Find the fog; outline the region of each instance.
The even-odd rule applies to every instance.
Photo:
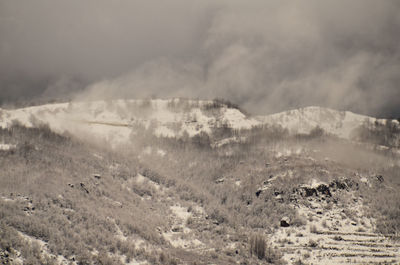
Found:
[[[102,0],[66,1],[42,0],[37,1],[9,0],[0,0],[0,103],[11,103],[23,100],[53,99],[64,100],[72,99],[79,100],[120,98],[173,97],[191,97],[209,99],[217,97],[228,99],[240,105],[251,113],[264,114],[305,106],[314,105],[342,109],[375,116],[400,117],[400,3],[394,0],[381,1],[371,0],[287,1],[269,0],[241,1],[237,0],[211,1],[186,1],[182,0],[160,1],[106,1]]]

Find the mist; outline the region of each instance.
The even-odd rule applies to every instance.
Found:
[[[400,117],[400,41],[400,3],[394,0],[383,1],[365,0],[343,1],[279,1],[275,0],[243,2],[238,0],[189,2],[184,0],[160,1],[54,1],[50,0],[28,1],[12,1],[0,0],[0,103],[11,103],[19,100],[58,99],[90,100],[97,99],[160,97],[186,97],[206,99],[223,98],[233,101],[253,114],[266,114],[311,105],[349,110],[359,113],[382,117]]]

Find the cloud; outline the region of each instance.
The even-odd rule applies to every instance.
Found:
[[[206,6],[182,0],[161,1],[89,0],[76,0],[66,1],[40,0],[36,1],[22,0],[13,1],[0,0],[0,101],[22,97],[40,96],[44,92],[52,88],[46,85],[50,80],[70,78],[81,82],[80,89],[93,82],[107,78],[114,78],[158,57],[181,58],[189,58],[200,42],[202,30],[206,28],[208,13]],[[67,85],[63,94],[69,91]]]
[[[167,97],[177,96],[206,98],[223,97],[238,103],[253,113],[270,113],[310,105],[317,105],[348,110],[373,115],[400,116],[400,90],[399,86],[400,50],[399,46],[400,26],[400,6],[396,0],[379,1],[371,0],[287,1],[270,0],[238,1],[200,1],[195,3],[187,1],[92,1],[0,1],[2,7],[0,13],[1,22],[0,70],[2,81],[6,86],[15,84],[6,78],[19,71],[28,86],[34,80],[62,78],[35,94],[66,95],[72,90],[76,99]],[[65,82],[66,78],[80,82]],[[23,84],[20,91],[28,91]]]

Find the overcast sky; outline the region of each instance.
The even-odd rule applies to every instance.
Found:
[[[83,99],[168,97],[224,98],[234,101],[252,113],[271,113],[303,106],[315,105],[347,110],[377,116],[400,117],[400,1],[383,0],[254,0],[250,1],[236,0],[192,0],[107,0],[0,0],[0,104],[33,99]]]

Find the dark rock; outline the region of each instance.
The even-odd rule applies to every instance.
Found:
[[[334,191],[335,191],[335,189],[347,190],[352,189],[357,189],[359,188],[359,184],[353,180],[346,178],[344,178],[340,180],[337,179],[332,181],[329,185],[330,188]]]
[[[258,197],[259,197],[262,192],[262,189],[258,189],[260,190],[257,190],[255,194],[257,198]]]
[[[89,194],[89,192],[85,186],[85,184],[84,183],[80,183],[81,188],[88,194]]]
[[[344,239],[339,235],[338,235],[333,238],[333,239],[337,241],[343,241]]]
[[[298,202],[297,196],[295,194],[291,194],[289,197],[289,201],[292,202]]]
[[[336,179],[337,180],[333,180],[329,185],[330,188],[342,189],[346,189],[348,188],[346,183]]]
[[[348,187],[352,189],[358,189],[359,185],[358,183],[350,179],[346,179],[344,180]]]
[[[324,184],[320,184],[320,186],[319,184],[317,188],[316,188],[319,193],[330,197],[331,196],[332,196],[329,188],[328,185]]]
[[[377,175],[376,178],[379,182],[384,182],[384,177],[381,175]]]
[[[316,189],[305,185],[301,185],[299,191],[301,196],[305,197],[309,197],[314,196],[312,195],[318,196],[317,191]]]
[[[172,230],[172,232],[182,232],[182,228],[180,227],[173,227]]]
[[[289,227],[290,225],[290,218],[285,216],[285,217],[282,218],[280,222],[280,226],[283,227]]]

